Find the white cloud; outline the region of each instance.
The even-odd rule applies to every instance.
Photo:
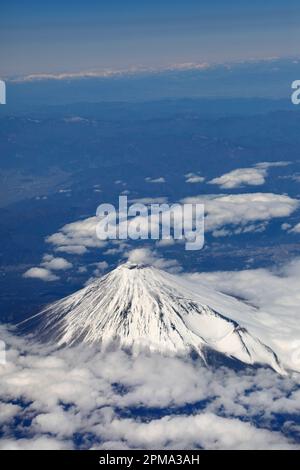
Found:
[[[65,258],[52,256],[52,255],[47,254],[43,256],[43,261],[40,265],[49,270],[65,270],[69,269],[73,267],[72,263],[68,262]]]
[[[82,245],[65,245],[63,246],[59,246],[55,248],[56,253],[57,252],[61,252],[69,254],[75,254],[80,255],[84,254],[88,251],[86,247]]]
[[[300,222],[299,223],[298,222],[295,226],[288,231],[291,233],[300,233]]]
[[[124,241],[114,240],[112,242],[113,247],[106,250],[102,253],[105,255],[111,256],[112,255],[121,254],[127,249],[131,246],[130,245]]]
[[[171,239],[163,239],[156,241],[155,245],[158,247],[166,247],[171,246],[175,244],[175,240],[173,238]]]
[[[255,167],[260,168],[269,169],[267,168],[278,167],[283,167],[288,166],[292,163],[289,161],[275,161],[271,162],[261,162],[256,164]]]
[[[186,178],[185,182],[188,183],[201,183],[205,181],[205,179],[204,177],[199,175],[195,173],[187,173],[189,174],[185,174],[185,178]]]
[[[10,421],[20,412],[22,408],[19,406],[14,404],[8,403],[0,403],[0,424],[2,424],[6,423]]]
[[[37,278],[47,282],[52,281],[58,280],[59,278],[57,275],[53,274],[52,270],[56,271],[57,270],[67,270],[73,267],[72,263],[68,262],[66,259],[59,257],[55,257],[50,254],[44,254],[42,262],[40,265],[42,267],[34,267],[27,270],[23,275],[24,278]]]
[[[107,270],[109,266],[107,262],[106,261],[102,261],[94,264],[96,267],[93,273],[96,277],[102,276],[103,272]]]
[[[152,204],[160,204],[167,203],[168,199],[167,197],[147,197],[143,198],[139,198],[131,199],[128,201],[131,203],[138,203],[147,205]]]
[[[77,254],[82,254],[86,252],[88,248],[97,248],[105,246],[107,242],[100,241],[97,236],[96,231],[96,227],[99,221],[99,220],[96,216],[92,217],[67,224],[60,229],[59,232],[53,234],[46,238],[46,242],[55,246],[56,250],[58,251]]]
[[[152,177],[146,177],[145,180],[146,182],[151,183],[165,183],[166,181],[164,177],[150,178]]]
[[[72,123],[85,122],[89,122],[89,120],[80,116],[70,116],[72,117],[67,117],[63,119],[65,121],[63,122]]]
[[[212,235],[216,238],[227,236],[231,235],[232,233],[232,231],[231,230],[223,229],[216,229],[212,231]]]
[[[291,228],[291,224],[287,223],[283,223],[281,226],[281,229],[285,231],[289,230]]]
[[[58,193],[69,193],[73,191],[70,189],[59,189]]]
[[[73,446],[71,442],[63,441],[49,437],[40,437],[29,439],[21,439],[17,440],[9,439],[3,439],[0,443],[0,450],[62,450],[71,449]]]
[[[268,174],[268,169],[274,167],[281,167],[286,166],[290,164],[290,162],[279,161],[275,162],[262,162],[257,164],[253,167],[239,168],[224,174],[209,181],[209,184],[214,184],[219,186],[224,189],[231,189],[236,188],[247,185],[252,185],[254,186],[263,185]]]
[[[124,257],[128,259],[130,262],[138,264],[149,264],[159,269],[163,269],[168,270],[173,272],[177,272],[181,269],[177,261],[170,259],[166,259],[162,257],[154,250],[154,251],[147,248],[137,248],[124,253]]]
[[[267,221],[262,223],[254,223],[243,226],[240,226],[232,230],[226,229],[216,229],[212,231],[212,235],[217,238],[220,237],[232,235],[238,235],[246,233],[254,232],[258,233],[262,232],[266,229],[267,225]]]
[[[250,223],[252,224],[258,221],[263,221],[267,222],[273,218],[277,218],[286,217],[292,214],[296,210],[299,205],[299,201],[288,196],[270,193],[245,193],[247,194],[223,195],[216,195],[189,197],[183,200],[183,202],[190,203],[201,203],[205,205],[205,210],[206,214],[205,221],[205,227],[206,231],[211,231],[223,228],[228,225],[241,226],[243,227]]]
[[[24,279],[25,278],[36,278],[47,282],[54,281],[59,279],[59,277],[55,275],[49,270],[44,268],[38,267],[33,267],[29,269],[23,274]]]
[[[61,409],[57,409],[59,410],[40,414],[35,417],[32,422],[32,426],[37,433],[50,433],[58,436],[71,437],[76,430],[80,427],[80,423],[78,417],[69,414]]]
[[[205,62],[201,63],[187,62],[189,63],[177,63],[165,66],[155,68],[142,66],[132,67],[128,69],[107,69],[96,71],[89,71],[91,70],[76,72],[46,73],[39,73],[22,76],[10,79],[11,82],[27,82],[47,80],[74,80],[84,78],[108,78],[122,76],[127,76],[136,75],[142,73],[157,73],[165,71],[192,70],[207,70],[211,65]]]
[[[120,443],[126,441],[129,448],[156,449],[212,449],[216,450],[227,449],[237,450],[256,449],[279,449],[294,448],[283,442],[279,433],[273,433],[267,430],[259,430],[249,423],[245,423],[236,419],[220,417],[209,413],[203,413],[192,416],[169,416],[143,423],[128,419],[123,420],[115,419],[112,421],[109,427],[100,424],[97,429],[108,439],[118,440]],[[102,448],[107,449],[107,445],[103,444]]]
[[[262,168],[240,168],[224,174],[209,181],[209,184],[214,184],[219,186],[224,189],[231,189],[240,187],[246,185],[253,185],[257,186],[265,183],[265,178],[267,174],[266,170]]]

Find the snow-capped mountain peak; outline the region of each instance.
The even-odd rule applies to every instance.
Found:
[[[144,349],[165,354],[185,355],[194,350],[206,363],[208,355],[206,351],[212,351],[240,361],[246,364],[265,364],[279,372],[283,371],[274,352],[237,322],[230,318],[230,310],[226,315],[218,313],[212,306],[217,302],[228,301],[228,297],[211,289],[204,285],[187,282],[180,276],[171,274],[144,264],[135,264],[129,262],[121,265],[101,278],[94,281],[86,287],[67,297],[50,305],[33,319],[39,321],[37,330],[40,337],[56,341],[59,346],[70,345],[80,342],[100,344],[104,347],[116,342],[123,348],[130,349],[134,354]],[[242,310],[244,304],[240,303]]]

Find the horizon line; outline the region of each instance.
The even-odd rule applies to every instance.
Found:
[[[143,75],[144,74],[152,74],[177,71],[181,72],[194,70],[203,71],[220,67],[228,68],[243,64],[255,64],[266,62],[275,62],[283,60],[291,61],[298,65],[300,58],[293,56],[286,57],[274,56],[272,57],[241,59],[232,61],[218,62],[188,62],[176,63],[160,66],[134,66],[120,69],[108,68],[100,70],[84,70],[76,72],[72,71],[68,72],[41,72],[22,75],[11,75],[3,78],[8,82],[15,83],[21,83],[43,81],[51,80],[55,81],[70,80],[76,80],[92,78],[102,78],[106,79],[119,77]]]

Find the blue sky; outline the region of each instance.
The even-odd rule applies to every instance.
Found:
[[[5,76],[17,74],[68,72],[91,69],[100,70],[107,68],[156,67],[185,62],[219,62],[276,56],[291,56],[299,54],[300,34],[299,24],[300,12],[300,4],[294,0],[247,1],[243,0],[154,0],[150,1],[123,0],[97,1],[93,0],[68,2],[55,0],[48,3],[33,0],[21,1],[2,1],[0,23],[0,75]]]

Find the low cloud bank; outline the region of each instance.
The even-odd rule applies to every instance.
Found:
[[[248,449],[291,449],[300,448],[300,429],[299,425],[300,397],[299,383],[296,378],[287,377],[283,378],[269,370],[263,369],[235,372],[223,367],[216,370],[206,369],[195,361],[156,355],[141,355],[133,357],[121,351],[102,352],[96,348],[79,346],[60,350],[35,344],[28,338],[18,337],[1,326],[0,335],[7,345],[7,363],[0,365],[1,385],[1,424],[2,432],[0,445],[1,449],[88,448],[121,448]]]

